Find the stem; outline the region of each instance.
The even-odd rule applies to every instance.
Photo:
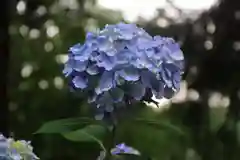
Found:
[[[106,154],[105,160],[111,160],[112,155],[111,154],[111,149],[115,147],[116,130],[117,120],[115,116],[114,117],[114,113],[111,113],[110,115],[110,119],[112,123],[111,124],[110,126],[112,131],[111,132],[110,142],[109,145],[108,150]]]

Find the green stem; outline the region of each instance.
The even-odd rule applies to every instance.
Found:
[[[110,119],[111,117],[111,119],[113,123],[111,125],[111,131],[112,129],[111,134],[109,145],[108,150],[106,154],[105,160],[111,160],[112,155],[111,154],[111,149],[115,147],[116,130],[117,121],[115,117],[114,118],[114,113],[112,113]]]

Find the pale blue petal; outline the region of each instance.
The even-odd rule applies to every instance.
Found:
[[[94,33],[90,32],[89,31],[86,35],[86,40],[91,40],[96,38],[96,35]]]
[[[78,88],[83,89],[87,87],[87,80],[81,77],[81,76],[78,76],[74,77],[72,81],[75,87]]]
[[[0,156],[5,156],[6,155],[9,144],[7,141],[7,140],[1,133],[0,135]]]
[[[117,85],[121,86],[121,85],[125,84],[125,81],[116,71],[114,75],[114,80],[115,80]]]
[[[88,63],[87,61],[74,61],[73,64],[73,69],[76,71],[81,72],[86,70]]]
[[[97,61],[96,65],[99,67],[103,67],[108,71],[112,70],[116,64],[116,58],[114,57],[110,57],[103,53],[101,53],[97,58],[96,56],[96,61]]]
[[[175,91],[171,88],[165,87],[164,90],[164,97],[168,99],[172,98],[175,94]]]
[[[171,71],[167,69],[163,69],[165,70],[162,70],[160,74],[163,80],[167,87],[171,88],[173,85],[172,80],[172,76],[171,78],[172,74]]]
[[[180,46],[176,43],[169,46],[170,53],[169,54],[170,58],[174,60],[175,61],[180,61],[184,60],[183,52],[180,50]]]
[[[129,154],[140,155],[140,152],[137,150],[124,144],[125,143],[121,143],[121,144],[116,145],[116,147],[112,149],[111,148],[111,153],[112,155],[123,154],[121,153],[125,154]]]
[[[90,56],[93,51],[93,49],[87,44],[83,44],[85,45],[80,46],[80,44],[78,44],[70,48],[71,53],[72,52],[74,60],[83,61],[84,61],[88,60]]]
[[[175,72],[174,74],[173,72],[172,80],[173,86],[176,90],[177,91],[181,90],[180,89],[181,75],[179,72]]]
[[[99,88],[100,91],[99,92],[101,93],[105,91],[107,91],[114,87],[114,85],[113,72],[105,71],[101,77],[98,88]]]
[[[128,67],[129,68],[126,68],[122,70],[116,72],[116,74],[117,74],[127,81],[135,81],[139,80],[140,74],[139,76],[139,71],[137,69]]]
[[[159,80],[156,78],[155,74],[152,73],[148,71],[142,71],[141,74],[141,81],[144,86],[151,89],[153,94],[158,98],[161,98],[162,97],[164,93],[163,91],[164,87],[164,83],[163,83]]]
[[[76,54],[81,54],[82,47],[80,43],[79,43],[75,45],[71,47],[70,47],[69,51],[73,54],[75,55]]]
[[[63,73],[67,78],[73,71],[73,68],[71,67],[73,67],[69,60],[68,61],[64,66]]]
[[[98,45],[99,43],[98,48],[98,50],[101,52],[105,52],[106,54],[106,55],[110,56],[114,56],[117,52],[117,51],[114,47],[112,42],[106,37],[105,36],[102,36],[98,37]]]
[[[91,75],[95,75],[99,73],[99,68],[95,65],[90,65],[92,66],[88,66],[86,70],[87,73]]]

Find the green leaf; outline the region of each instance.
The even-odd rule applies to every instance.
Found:
[[[89,125],[81,129],[78,129],[78,130],[66,133],[62,133],[63,137],[71,141],[80,142],[96,142],[100,145],[103,150],[105,150],[104,146],[102,142],[102,139],[106,136],[107,132],[107,128],[101,125]]]
[[[239,145],[240,143],[240,121],[238,121],[236,125],[237,134],[237,138]]]
[[[227,108],[222,107],[218,107],[216,108],[212,108],[209,110],[210,114],[209,112],[210,122],[210,127],[211,131],[215,133],[218,132],[218,131],[226,120],[226,114],[228,110]]]
[[[172,124],[168,122],[164,122],[162,121],[160,122],[155,120],[139,119],[134,119],[133,121],[143,125],[146,125],[157,128],[158,129],[166,129],[174,131],[176,133],[181,134],[179,135],[184,135],[184,132],[178,127],[177,127]]]
[[[96,121],[92,119],[85,117],[81,117],[77,118],[72,118],[56,120],[48,122],[42,125],[35,133],[36,134],[48,134],[59,133],[63,133],[75,130],[85,126],[89,124],[97,123],[96,122]]]

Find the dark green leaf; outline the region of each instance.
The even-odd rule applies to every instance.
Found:
[[[71,141],[82,142],[97,142],[105,151],[105,149],[102,143],[102,139],[106,136],[107,132],[107,128],[101,125],[89,125],[81,129],[78,129],[78,130],[62,134],[65,138]]]
[[[236,125],[237,129],[236,127],[237,133],[237,138],[239,145],[240,143],[240,121],[238,121]]]
[[[86,125],[94,123],[96,123],[96,121],[92,119],[84,117],[80,117],[82,118],[72,118],[56,120],[48,122],[42,125],[35,133],[36,134],[40,134],[45,133],[43,134],[58,133],[63,133],[75,130],[85,126]]]
[[[162,121],[160,122],[155,120],[139,119],[134,119],[134,122],[136,122],[143,125],[146,125],[157,128],[158,129],[168,129],[174,131],[176,133],[181,134],[179,135],[184,135],[184,132],[178,127],[177,127],[172,124],[168,122],[162,122]]]

